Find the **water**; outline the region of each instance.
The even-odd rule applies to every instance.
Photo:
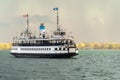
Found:
[[[80,50],[79,53],[79,55],[73,58],[67,59],[53,59],[35,58],[14,58],[11,54],[10,56],[9,51],[0,51],[0,80],[120,80],[120,50]]]

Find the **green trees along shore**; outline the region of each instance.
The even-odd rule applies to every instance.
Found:
[[[95,42],[91,43],[81,42],[77,44],[76,44],[79,50],[80,49],[120,49],[120,43],[105,43]],[[0,43],[0,50],[6,50],[7,49],[8,50],[12,48],[12,43]]]
[[[6,50],[11,49],[12,45],[11,43],[0,43],[0,50]]]
[[[76,44],[79,49],[120,49],[120,43],[101,43],[97,42],[91,43],[82,42],[78,44]]]

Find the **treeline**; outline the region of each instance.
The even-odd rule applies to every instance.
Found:
[[[0,50],[4,50],[11,49],[12,45],[11,43],[0,43]]]
[[[76,44],[79,49],[120,49],[120,43],[98,43],[100,42],[90,43],[82,42],[78,44]],[[2,50],[11,49],[12,45],[11,43],[0,43],[0,50]]]
[[[82,42],[78,44],[77,43],[77,47],[80,49],[120,49],[120,43],[98,43],[100,42],[92,43],[88,43]]]

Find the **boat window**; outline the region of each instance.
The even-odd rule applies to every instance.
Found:
[[[57,48],[54,49],[57,50]]]
[[[46,47],[45,50],[47,50]]]
[[[65,32],[61,32],[61,35],[65,35]]]
[[[50,48],[46,48],[47,52],[49,49]]]
[[[61,48],[58,49],[61,50]]]
[[[62,49],[65,50],[65,48]]]
[[[12,50],[17,50],[17,48],[13,48]]]

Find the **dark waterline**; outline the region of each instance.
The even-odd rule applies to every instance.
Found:
[[[15,58],[11,55],[10,55],[8,50],[1,50],[0,53],[0,80],[120,80],[120,50],[80,50],[78,55],[76,57],[68,59],[54,59],[36,58]]]

